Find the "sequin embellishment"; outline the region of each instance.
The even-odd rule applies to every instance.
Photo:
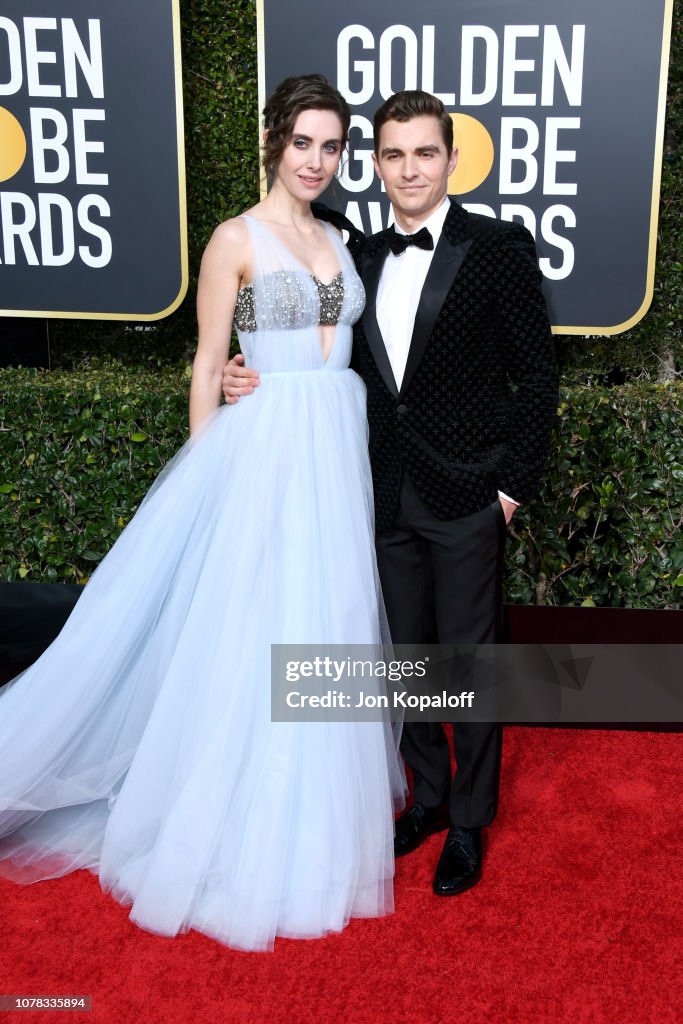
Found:
[[[296,281],[297,273],[289,270],[275,271],[268,276],[275,279],[273,292],[277,302],[279,328],[296,328],[301,326],[302,311],[305,307],[301,293],[301,284]],[[312,275],[304,272],[299,272],[305,277],[313,280],[318,291],[320,311],[318,323],[322,326],[336,326],[340,320],[344,298],[344,286],[343,273],[341,270],[328,285]],[[249,284],[238,291],[234,317],[235,325],[239,331],[254,332],[258,329],[256,321],[253,285]]]

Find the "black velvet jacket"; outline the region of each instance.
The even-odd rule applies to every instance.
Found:
[[[533,238],[523,226],[468,213],[453,200],[420,297],[403,383],[398,389],[376,319],[376,294],[383,264],[389,251],[385,231],[365,240],[355,232],[349,241],[367,293],[365,312],[355,328],[353,365],[367,385],[370,447],[378,531],[390,527],[396,509],[402,466],[407,471],[420,497],[438,518],[449,519],[471,514],[495,500],[498,489],[524,504],[535,494],[547,454],[557,405],[557,380],[554,352]]]

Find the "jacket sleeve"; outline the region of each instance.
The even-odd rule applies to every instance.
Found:
[[[502,238],[497,264],[497,308],[501,355],[512,392],[511,413],[508,417],[506,446],[499,464],[497,487],[520,503],[526,503],[535,495],[550,448],[552,430],[558,403],[558,382],[554,346],[544,298],[541,288],[542,278],[532,235],[519,224],[509,224]]]

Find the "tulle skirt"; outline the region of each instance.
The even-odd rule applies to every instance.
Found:
[[[378,643],[387,639],[374,553],[372,493],[367,447],[364,385],[351,370],[265,374],[256,394],[216,413],[167,465],[124,532],[95,572],[61,634],[37,662],[0,691],[0,874],[26,883],[86,868],[98,874],[103,888],[131,907],[131,920],[151,931],[169,936],[194,928],[241,949],[271,949],[275,936],[312,937],[343,928],[351,916],[379,916],[392,910],[393,808],[405,786],[391,730],[383,722],[271,722],[270,644],[275,643]]]

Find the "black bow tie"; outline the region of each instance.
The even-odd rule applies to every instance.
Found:
[[[387,237],[390,249],[394,255],[399,255],[405,251],[409,246],[414,245],[423,250],[433,250],[434,246],[433,239],[428,229],[424,227],[415,234],[405,235],[397,233],[392,225]]]

